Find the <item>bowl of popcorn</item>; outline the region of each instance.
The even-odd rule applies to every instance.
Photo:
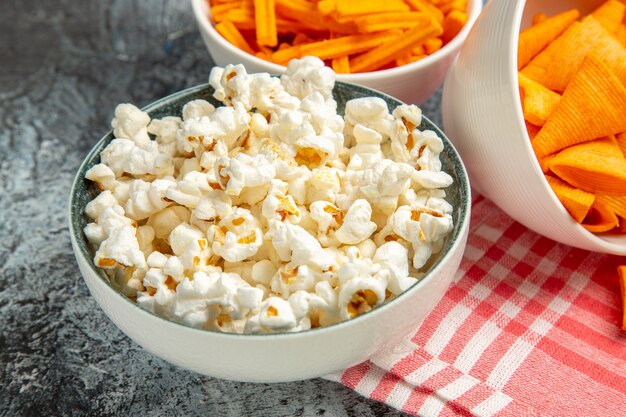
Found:
[[[446,79],[442,104],[445,129],[466,162],[473,186],[518,221],[536,232],[568,245],[588,250],[626,256],[626,27],[624,20],[626,5],[616,0],[545,2],[529,0],[525,2],[491,2],[485,8]]]
[[[110,131],[90,152],[77,174],[70,200],[72,242],[80,270],[94,298],[117,326],[141,346],[172,363],[210,376],[245,381],[277,382],[315,377],[357,364],[414,329],[445,292],[457,270],[467,239],[470,207],[469,184],[461,159],[440,130],[421,114],[419,108],[366,88],[334,81],[334,72],[315,57],[292,61],[281,78],[264,73],[249,74],[242,65],[212,68],[209,84],[191,88],[158,101],[141,110],[128,103],[117,106]]]
[[[320,1],[298,0],[245,0],[241,1],[205,0],[192,0],[193,9],[202,38],[215,63],[221,66],[240,61],[252,72],[266,72],[282,75],[289,60],[306,56],[318,56],[338,74],[338,80],[362,85],[382,91],[408,103],[420,104],[427,100],[441,84],[448,69],[482,7],[482,0],[394,0],[378,1],[326,0]]]

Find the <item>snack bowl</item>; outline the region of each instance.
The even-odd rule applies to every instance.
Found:
[[[384,92],[407,103],[420,104],[426,101],[442,83],[446,73],[468,34],[473,23],[479,15],[482,8],[482,0],[468,0],[468,22],[455,38],[438,51],[418,61],[399,67],[371,72],[351,74],[337,74],[337,80],[345,82],[360,84]],[[266,61],[240,50],[224,39],[215,29],[210,20],[210,6],[207,0],[191,0],[197,24],[205,44],[216,65],[223,66],[234,63],[242,63],[251,72],[267,72],[273,74],[282,74],[285,70],[285,66]]]
[[[118,328],[140,345],[157,356],[184,368],[215,377],[250,382],[279,382],[317,377],[360,363],[384,347],[390,346],[419,325],[442,296],[452,281],[461,259],[468,234],[470,207],[470,193],[469,182],[463,164],[456,151],[440,130],[424,117],[420,129],[432,129],[442,138],[445,148],[440,156],[444,170],[454,178],[454,184],[447,189],[447,199],[454,207],[453,213],[454,229],[447,237],[443,248],[423,278],[407,290],[385,304],[352,319],[334,325],[299,332],[266,334],[231,334],[193,328],[168,320],[142,309],[111,284],[106,274],[93,263],[94,252],[82,231],[88,220],[84,213],[86,204],[98,194],[97,186],[85,179],[85,173],[100,160],[99,154],[113,138],[112,132],[107,133],[92,149],[82,164],[73,183],[69,205],[69,219],[72,245],[80,271],[93,297]],[[220,105],[212,96],[212,89],[207,85],[200,85],[174,94],[153,103],[143,109],[153,118],[181,114],[183,105],[191,100],[201,98]],[[340,114],[347,100],[360,97],[382,97],[392,109],[402,102],[383,94],[361,87],[338,82],[335,86],[334,94]]]
[[[519,29],[529,26],[533,15],[540,12],[550,15],[577,7],[583,16],[600,5],[602,1],[573,1],[547,3],[537,0],[515,2],[493,1],[488,4],[475,24],[445,81],[442,101],[443,127],[464,159],[474,188],[519,222],[538,233],[561,243],[587,250],[626,256],[626,235],[596,235],[588,231],[574,220],[553,193],[534,154],[524,121],[517,78],[517,55]]]

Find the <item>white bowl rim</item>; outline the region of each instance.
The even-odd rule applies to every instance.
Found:
[[[113,287],[109,280],[105,279],[102,271],[98,270],[90,259],[85,256],[76,243],[82,231],[75,228],[73,219],[74,215],[83,214],[74,212],[77,183],[82,180],[81,174],[85,169],[86,165],[94,158],[95,150],[113,132],[110,130],[92,146],[89,152],[80,165],[72,183],[67,213],[71,240],[74,254],[82,259],[89,267],[90,271],[98,276],[107,292],[115,297],[120,297],[133,306],[141,314],[148,318],[183,327],[192,331],[224,338],[253,338],[261,340],[282,339],[301,337],[311,337],[322,333],[339,331],[343,328],[373,317],[394,305],[398,299],[416,291],[426,282],[435,278],[446,263],[465,241],[464,236],[468,233],[470,220],[472,200],[468,174],[460,155],[452,143],[438,126],[425,116],[421,116],[436,128],[437,132],[452,155],[459,163],[458,177],[463,183],[455,185],[466,191],[465,203],[460,206],[460,224],[454,228],[455,232],[450,237],[453,241],[447,251],[440,256],[420,280],[388,302],[386,302],[359,316],[330,325],[296,332],[286,332],[251,334],[247,333],[232,333],[206,329],[201,329],[168,319],[145,310]],[[142,107],[142,111],[149,112],[157,109],[162,105],[181,96],[189,95],[207,88],[208,84],[201,84],[178,91]],[[359,85],[338,81],[342,84],[367,90],[401,103],[402,101],[377,90]]]
[[[626,235],[612,234],[600,235],[592,233],[583,227],[580,223],[576,222],[558,199],[556,195],[552,190],[542,170],[531,144],[531,140],[525,125],[525,121],[521,104],[521,99],[518,84],[517,55],[519,36],[515,36],[521,31],[521,24],[525,9],[526,4],[526,0],[517,2],[514,20],[511,26],[513,31],[512,44],[508,51],[507,59],[507,63],[511,71],[509,71],[509,91],[514,99],[514,107],[517,120],[517,127],[522,133],[524,139],[524,147],[531,157],[531,163],[534,174],[540,177],[545,193],[549,195],[553,205],[556,205],[564,223],[571,225],[581,236],[598,247],[602,247],[613,254],[626,255]],[[613,240],[623,240],[622,244],[607,240],[607,238]]]
[[[374,80],[381,77],[390,77],[404,75],[423,68],[455,51],[463,43],[480,12],[482,9],[482,0],[468,0],[468,20],[461,31],[448,43],[440,49],[432,54],[418,61],[401,66],[388,69],[360,73],[348,74],[337,74],[337,79],[342,81],[351,82],[361,82],[365,80]],[[265,67],[265,71],[276,74],[283,73],[287,67],[264,60],[237,48],[221,36],[215,29],[210,20],[210,6],[207,0],[191,0],[195,16],[198,23],[221,46],[232,51],[239,58],[239,62],[251,61],[255,65]],[[206,10],[207,14],[202,13]]]

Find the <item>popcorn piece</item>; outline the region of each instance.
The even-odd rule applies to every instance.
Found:
[[[312,168],[319,167],[332,158],[342,149],[343,141],[343,134],[334,132],[328,129],[323,129],[319,135],[307,135],[297,140],[294,145],[296,152],[294,158],[298,164]]]
[[[239,195],[244,187],[256,187],[267,184],[275,177],[276,171],[274,165],[264,156],[260,154],[253,157],[241,153],[232,158],[225,157],[218,159],[215,166],[216,174],[220,181],[220,185],[224,188],[225,192],[230,195]]]
[[[335,230],[343,224],[344,218],[342,210],[337,207],[333,204],[326,201],[315,201],[310,206],[311,217],[317,222],[319,233],[326,235],[330,230]]]
[[[212,104],[205,100],[200,99],[196,99],[189,102],[184,105],[182,110],[183,120],[195,119],[199,119],[203,117],[209,116],[215,111],[215,107]]]
[[[341,189],[341,179],[336,168],[321,167],[311,171],[311,176],[308,183],[310,187],[307,192],[307,202],[311,203],[318,200],[324,200],[334,203],[336,195]]]
[[[214,189],[204,192],[193,212],[194,215],[199,219],[211,221],[229,216],[232,212],[232,199],[225,193],[221,190],[212,190]]]
[[[370,221],[372,212],[370,204],[365,199],[358,199],[350,207],[346,215],[340,228],[336,231],[335,235],[340,242],[346,244],[356,244],[368,238],[373,234],[377,227],[375,223]]]
[[[124,207],[127,216],[135,220],[143,220],[169,206],[171,202],[165,199],[166,193],[170,187],[176,187],[176,182],[170,179],[158,179],[150,183],[140,180],[134,180],[131,184],[129,190],[129,198]]]
[[[264,201],[262,208],[262,214],[268,221],[274,219],[282,221],[288,221],[289,223],[296,224],[301,220],[301,213],[294,200],[290,195],[286,195],[289,185],[283,181],[279,180],[272,180],[268,194]]]
[[[158,143],[149,140],[146,144],[139,145],[129,139],[119,138],[113,140],[101,153],[101,162],[106,165],[115,173],[116,177],[119,177],[126,173],[138,176],[146,174],[155,174],[155,163],[159,153]]]
[[[296,264],[302,265],[307,264],[316,266],[322,270],[327,270],[330,265],[328,260],[323,254],[319,241],[300,226],[283,223],[278,221],[273,220],[269,222],[269,230],[265,237],[270,239],[278,255],[282,261],[292,261]]]
[[[350,170],[363,170],[374,165],[384,157],[380,145],[382,141],[382,136],[374,130],[358,124],[353,128],[353,134],[357,144],[350,149],[350,161],[347,168]]]
[[[109,190],[105,190],[105,191],[101,193],[93,200],[88,203],[85,208],[85,213],[92,219],[97,219],[102,213],[106,209],[114,206],[118,206],[118,201]]]
[[[392,294],[397,295],[401,293],[418,281],[415,278],[409,277],[408,250],[401,244],[392,241],[384,244],[377,249],[373,257],[373,261],[380,264],[384,268],[388,269],[390,273],[389,276],[388,289]]]
[[[248,210],[240,208],[236,208],[231,214],[220,221],[218,225],[210,228],[208,232],[208,237],[212,244],[212,249],[214,253],[220,256],[229,262],[238,262],[248,258],[255,254],[262,244],[263,236],[258,224],[256,220]]]
[[[97,266],[106,269],[110,269],[114,268],[120,264],[124,266],[130,266],[138,268],[145,268],[146,264],[144,255],[140,248],[135,235],[135,228],[131,226],[122,226],[112,230],[107,238],[101,244],[95,255],[94,262]]]
[[[344,131],[344,121],[342,117],[337,114],[337,103],[331,98],[325,98],[324,95],[319,92],[314,92],[309,94],[302,100],[300,109],[310,115],[309,121],[319,135],[324,130],[340,133]]]
[[[137,241],[141,250],[147,258],[153,251],[153,243],[155,236],[154,230],[151,226],[147,225],[143,225],[138,227],[137,226],[136,235]]]
[[[415,159],[415,165],[418,170],[427,170],[436,172],[441,170],[441,163],[439,157],[444,148],[443,142],[437,135],[435,132],[428,130],[421,132],[416,130],[414,133],[414,138],[415,144],[411,152],[411,158]],[[418,132],[419,134],[415,135]]]
[[[291,306],[288,301],[278,297],[270,297],[261,305],[259,322],[261,327],[271,331],[289,330],[296,326],[297,322]]]
[[[139,146],[144,145],[150,142],[150,139],[148,135],[147,127],[150,122],[150,118],[147,113],[142,111],[133,105],[128,103],[118,105],[115,110],[115,116],[111,123],[115,137],[118,138],[129,139],[136,143]]]
[[[287,92],[301,99],[303,99],[311,93],[318,92],[326,99],[332,98],[332,91],[334,87],[335,79],[335,73],[322,62],[318,57],[308,56],[301,59],[294,59],[289,62],[285,72],[281,77],[281,82]]]
[[[452,185],[453,181],[452,177],[448,174],[442,171],[435,172],[431,171],[419,171],[415,170],[412,174],[411,178],[413,182],[423,188],[431,189],[442,188],[446,188],[451,185]]]
[[[168,259],[168,257],[161,253],[157,251],[153,251],[147,258],[147,263],[148,267],[153,268],[163,268]]]
[[[103,228],[96,223],[90,223],[85,226],[84,231],[85,235],[90,243],[93,245],[98,246],[107,238],[107,235]]]
[[[96,165],[95,165],[86,172],[85,177],[86,178],[96,183],[98,187],[101,191],[108,190],[114,190],[117,184],[113,171],[107,166],[101,163]]]
[[[389,113],[387,105],[383,99],[375,97],[368,97],[349,100],[346,104],[345,111],[346,128],[349,130],[352,126],[360,125],[372,129],[381,134],[383,138],[387,138],[391,133],[393,118]]]
[[[274,275],[276,274],[277,270],[273,263],[269,260],[262,260],[257,262],[253,265],[251,275],[252,279],[258,283],[265,285],[269,285]]]
[[[174,228],[183,222],[188,224],[190,217],[190,212],[187,208],[180,206],[171,206],[151,216],[150,217],[147,223],[153,227],[155,231],[155,237],[159,239],[167,239]]]

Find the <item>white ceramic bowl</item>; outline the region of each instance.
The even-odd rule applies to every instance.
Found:
[[[449,67],[470,30],[471,26],[480,13],[482,6],[482,0],[468,0],[468,22],[457,36],[440,50],[421,60],[404,66],[385,70],[366,73],[352,74],[338,74],[337,79],[344,82],[359,84],[384,92],[407,103],[420,104],[427,100],[441,84]],[[191,0],[194,12],[199,29],[205,44],[216,65],[223,66],[234,63],[243,63],[250,72],[268,72],[272,74],[282,74],[286,67],[260,59],[235,47],[223,38],[214,28],[210,20],[210,7],[207,0]]]
[[[459,156],[442,132],[424,117],[420,128],[434,130],[444,139],[445,149],[441,156],[443,167],[455,179],[455,184],[447,190],[449,200],[454,206],[453,218],[455,226],[440,255],[423,279],[388,303],[351,320],[327,327],[300,332],[266,335],[238,335],[196,329],[166,320],[142,309],[112,286],[104,273],[93,265],[93,250],[88,244],[82,231],[87,221],[84,211],[86,204],[98,194],[95,186],[84,178],[85,172],[99,161],[99,154],[113,138],[111,131],[95,145],[81,166],[73,184],[70,198],[69,213],[71,240],[80,271],[91,293],[103,310],[120,329],[137,343],[156,355],[174,364],[203,374],[227,379],[255,382],[278,382],[316,377],[354,365],[367,359],[379,350],[396,342],[419,324],[441,298],[451,282],[459,265],[466,243],[468,232],[470,208],[470,192],[468,178]],[[220,104],[212,98],[209,86],[202,85],[172,95],[147,106],[144,110],[154,118],[181,114],[182,106],[190,100],[201,98]],[[359,86],[337,83],[333,92],[341,112],[347,100],[358,97],[377,96],[383,98],[392,109],[401,103],[388,96]]]
[[[551,190],[534,155],[524,123],[517,80],[517,54],[519,29],[529,25],[533,15],[541,11],[551,15],[577,6],[583,16],[602,3],[602,0],[545,2],[540,0],[528,1],[492,1],[487,4],[468,37],[444,84],[442,107],[444,129],[459,151],[466,164],[474,188],[490,199],[516,220],[538,233],[568,245],[588,250],[622,255],[626,255],[626,235],[594,235],[575,222]]]

